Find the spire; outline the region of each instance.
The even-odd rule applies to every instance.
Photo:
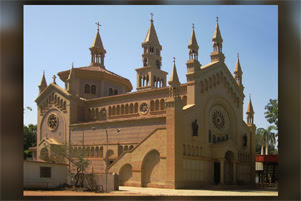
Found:
[[[169,97],[175,97],[179,98],[179,92],[180,84],[179,79],[177,73],[175,62],[175,57],[173,57],[174,61],[173,59],[174,65],[173,63],[173,68],[169,82],[168,82],[170,86],[169,89]]]
[[[177,89],[180,85],[181,84],[179,80],[176,68],[175,61],[175,57],[172,58],[174,59],[173,62],[174,62],[172,71],[171,76],[169,82],[168,82],[170,86],[175,87],[177,87]]]
[[[98,27],[96,35],[92,45],[89,49],[90,49],[91,53],[91,61],[90,66],[99,66],[103,68],[105,68],[104,65],[104,59],[106,52],[106,51],[103,46],[103,45],[99,32],[99,26],[101,26],[98,21],[96,24]]]
[[[253,108],[251,100],[251,93],[249,96],[249,101],[247,111],[246,113],[249,114],[254,114]]]
[[[72,67],[69,73],[68,79],[66,80],[72,80],[70,79],[74,78],[74,72],[73,61],[72,63]]]
[[[45,76],[45,71],[43,71],[43,75],[39,86],[38,85],[39,89],[39,93],[41,94],[43,90],[47,87],[47,84]]]
[[[247,124],[249,125],[253,125],[254,123],[254,113],[252,104],[251,99],[251,93],[249,96],[249,102],[246,114],[247,114]]]
[[[99,26],[102,26],[98,23],[100,22],[96,23],[96,25],[98,25],[97,33],[96,34],[95,38],[91,47],[91,48],[95,47],[93,48],[99,48],[97,49],[104,50],[105,52],[103,45],[99,32]]]
[[[66,81],[66,88],[67,92],[73,95],[75,94],[76,88],[75,72],[73,65],[73,61],[72,63],[72,67],[69,73],[68,79]]]
[[[155,29],[153,22],[154,22],[153,18],[153,14],[151,12],[151,23],[145,38],[144,43],[150,43],[156,45],[160,45]]]
[[[237,73],[242,74],[241,65],[240,64],[239,57],[239,53],[237,53],[237,60],[235,68],[234,74]]]
[[[222,43],[223,41],[219,27],[218,20],[218,16],[217,18],[217,22],[213,38],[212,39],[213,42]]]
[[[189,49],[193,49],[198,50],[199,48],[195,35],[194,27],[194,23],[193,25],[193,28],[191,36],[190,42],[188,46]]]
[[[215,30],[214,35],[212,39],[213,45],[213,51],[210,56],[211,56],[211,62],[223,62],[225,58],[224,54],[222,52],[222,43],[223,41],[219,27],[218,21],[218,17],[217,16],[217,21]]]

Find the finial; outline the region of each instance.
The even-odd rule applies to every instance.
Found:
[[[102,26],[98,23],[100,22],[98,22],[94,24],[98,25],[98,29],[97,29],[99,32],[99,26]]]
[[[175,64],[175,57],[173,57],[173,61]]]
[[[74,62],[72,62],[72,69],[74,66]]]
[[[239,58],[239,53],[237,53],[237,58]]]
[[[194,30],[194,23],[192,23],[192,27]]]
[[[153,22],[153,13],[150,13],[151,17],[151,22]]]
[[[249,99],[251,99],[251,94],[249,94]]]
[[[217,21],[218,24],[218,17],[216,17]]]
[[[56,76],[54,74],[52,78],[53,78],[53,83],[56,84],[55,80],[56,78]]]
[[[43,70],[43,75],[45,75],[45,70]]]

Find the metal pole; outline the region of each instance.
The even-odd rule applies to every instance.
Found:
[[[82,158],[82,165],[81,163],[82,169],[83,183],[83,187],[84,185],[84,176],[83,169],[84,155],[84,150],[85,152],[84,147],[84,129],[82,129],[83,133],[82,137],[83,139],[82,140],[83,142],[82,147],[83,145]]]
[[[106,128],[105,127],[106,132],[107,144],[106,159],[106,193],[108,193],[108,191],[107,187],[108,187],[107,183],[108,169],[108,133]]]

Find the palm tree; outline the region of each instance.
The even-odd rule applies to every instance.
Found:
[[[274,145],[276,142],[276,137],[275,133],[271,132],[277,129],[273,124],[266,129],[262,128],[258,128],[257,130],[257,134],[256,134],[258,138],[258,141],[261,146],[261,154],[263,154],[263,148],[265,145],[265,155],[268,155],[268,145]]]

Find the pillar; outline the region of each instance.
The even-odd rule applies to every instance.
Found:
[[[224,162],[225,160],[224,159],[220,159],[220,184],[223,185],[224,185]]]
[[[237,161],[233,161],[233,184],[236,184],[236,167]]]

